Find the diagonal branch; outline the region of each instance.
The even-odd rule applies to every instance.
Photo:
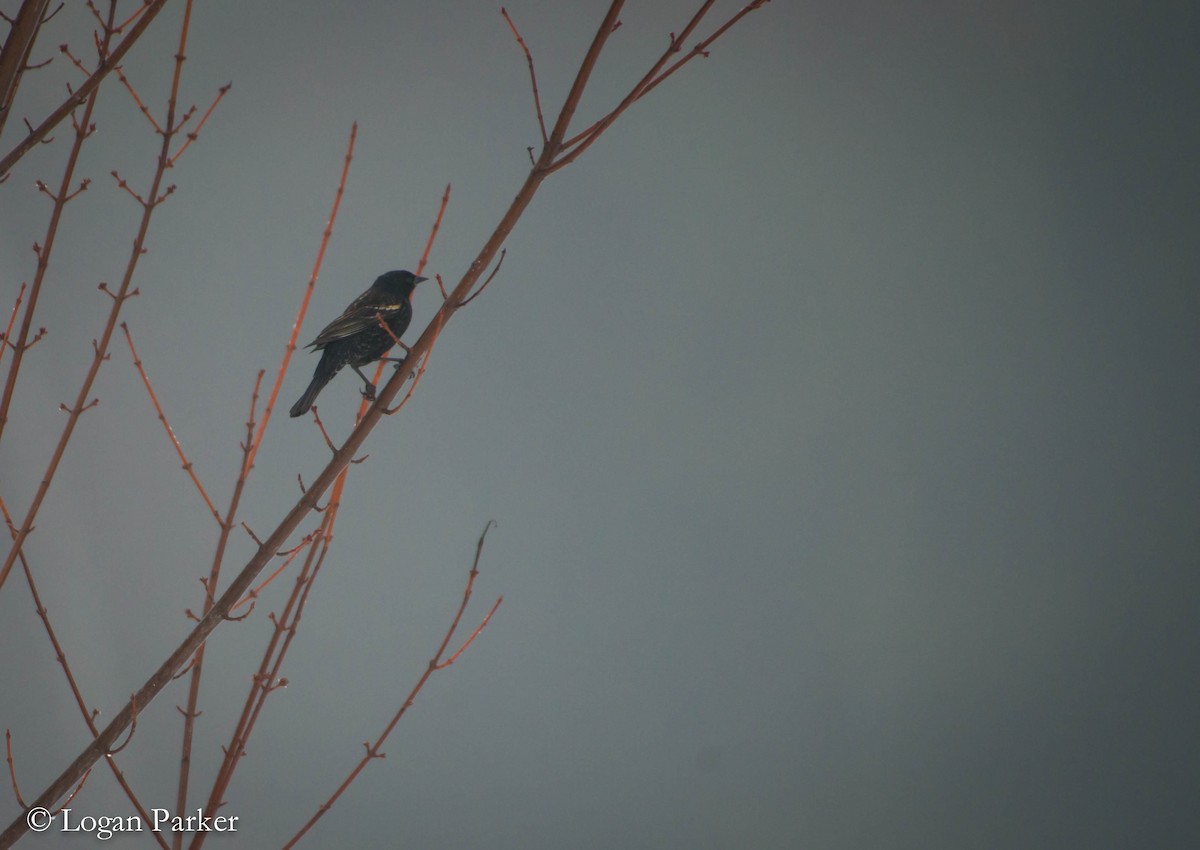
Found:
[[[174,430],[170,424],[146,373],[142,362],[133,343],[127,324],[123,321],[120,326],[124,334],[136,368],[150,397],[158,418],[163,425],[181,462],[183,468],[187,473],[200,494],[207,508],[217,522],[221,524],[221,517],[195,472],[194,465],[186,455]]]
[[[11,113],[11,108],[35,40],[50,0],[24,0],[11,26],[0,55],[0,133]]]
[[[76,108],[87,100],[107,75],[117,66],[159,13],[168,0],[152,0],[140,13],[140,17],[123,40],[100,64],[90,77],[72,92],[71,96],[0,160],[0,180],[8,173],[16,162]]]
[[[623,0],[612,0],[609,10],[598,29],[577,73],[576,78],[565,100],[548,142],[543,148],[543,160],[549,152],[551,158],[558,152],[590,76],[607,40],[617,26],[619,13],[623,5]]]

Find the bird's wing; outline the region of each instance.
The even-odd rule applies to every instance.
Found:
[[[358,298],[342,315],[325,327],[308,347],[322,349],[330,343],[353,335],[373,327],[378,327],[377,313],[386,320],[395,313],[404,309],[407,304],[360,304]]]

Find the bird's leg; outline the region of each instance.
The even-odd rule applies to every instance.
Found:
[[[376,393],[376,387],[357,366],[351,364],[351,368],[360,376],[365,384],[362,394],[367,401],[374,401]]]

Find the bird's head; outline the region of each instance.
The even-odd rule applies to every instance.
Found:
[[[378,277],[373,285],[374,289],[381,290],[392,296],[406,299],[410,297],[417,284],[428,279],[416,275],[406,270],[397,270],[388,272]]]

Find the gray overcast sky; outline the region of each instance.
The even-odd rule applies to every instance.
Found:
[[[450,671],[436,676],[386,747],[303,846],[560,848],[1193,847],[1200,845],[1200,686],[1197,663],[1200,372],[1200,13],[1186,4],[774,2],[634,108],[582,159],[547,182],[510,238],[502,274],[443,334],[412,405],[371,435],[368,462],[353,469],[332,555],[306,608],[297,642],[228,798],[242,829],[209,846],[277,847],[337,785],[419,676],[456,604],[479,530],[494,518],[469,621],[505,595],[493,624]],[[194,11],[181,100],[204,106],[225,81],[234,87],[170,177],[180,188],[155,218],[126,319],[177,432],[217,503],[229,500],[255,370],[276,368],[320,241],[352,120],[360,132],[346,195],[302,336],[307,341],[383,270],[415,266],[445,182],[455,188],[428,270],[456,281],[523,180],[537,135],[524,60],[493,3],[250,4],[210,0]],[[216,536],[118,340],[26,550],[86,696],[109,718],[186,633]],[[69,209],[38,317],[50,335],[30,353],[0,452],[0,495],[21,516],[43,471],[108,306],[95,283],[119,279],[138,213],[107,172],[144,187],[158,142],[120,87],[108,84],[81,169],[94,183]],[[12,730],[22,790],[31,799],[87,741],[19,574],[0,593],[0,724]],[[291,576],[284,576],[246,622],[224,624],[210,641],[193,787],[205,790]],[[48,208],[32,181],[57,181],[69,133],[64,127],[0,188],[0,305],[6,316],[20,282],[31,278]],[[266,534],[327,458],[314,425],[276,414],[246,494],[242,519]],[[629,3],[579,114],[585,123],[620,98],[690,15],[690,2]],[[606,4],[507,2],[534,53],[547,113],[559,105]],[[183,685],[175,684],[148,709],[120,762],[148,805],[173,806]],[[172,2],[124,65],[144,97],[161,109],[183,10]],[[26,82],[0,148],[62,96],[63,59]],[[34,60],[90,43],[86,15],[71,2],[34,48]],[[131,813],[107,772],[97,772],[75,806],[79,815]],[[334,435],[348,433],[358,379],[346,373],[319,400]],[[284,385],[281,409],[302,392],[317,357],[298,353]],[[437,307],[436,287],[417,292],[413,338]],[[28,846],[81,847],[95,839],[47,834]],[[235,536],[227,568],[241,567],[254,545]],[[20,810],[0,791],[0,826]]]

